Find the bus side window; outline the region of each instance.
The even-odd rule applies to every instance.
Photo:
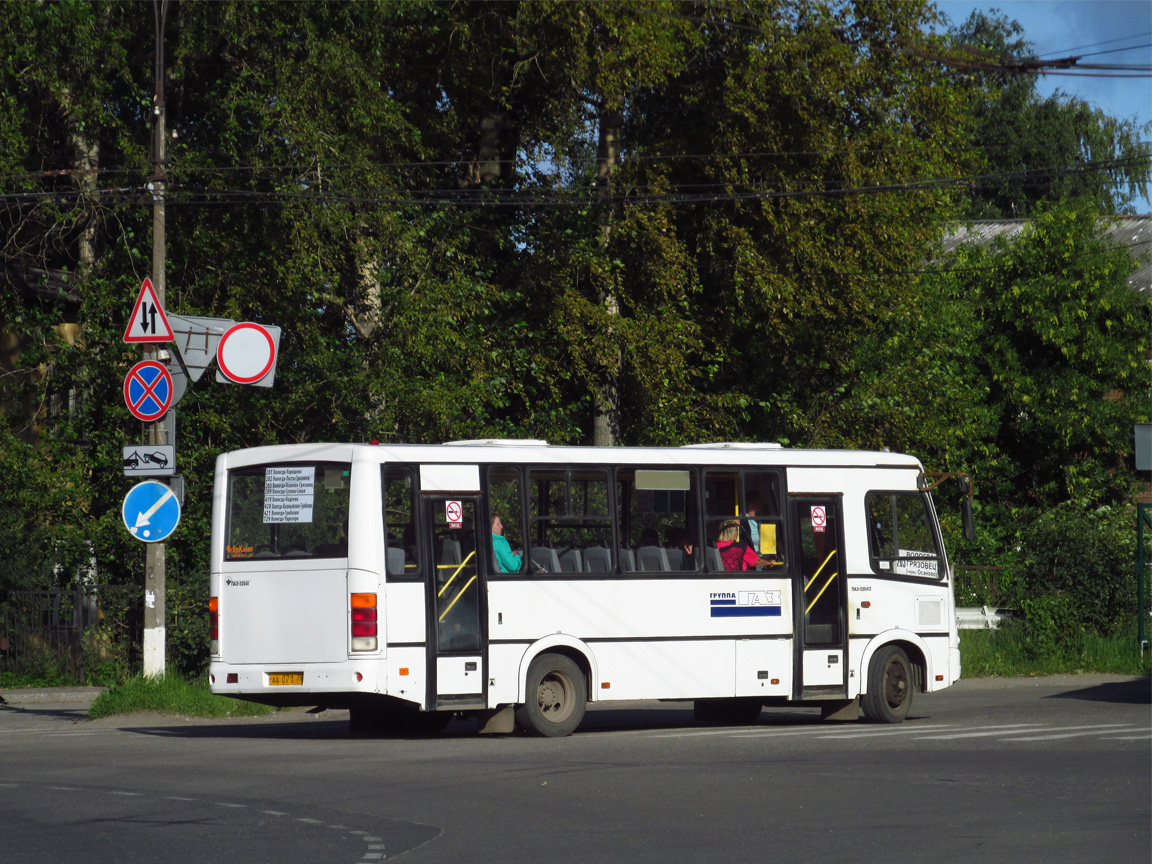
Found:
[[[542,576],[553,573],[613,572],[611,543],[612,527],[609,505],[607,471],[600,468],[540,468],[529,471],[530,553],[533,571]]]
[[[709,572],[725,572],[716,546],[720,533],[722,524],[733,519],[739,515],[739,471],[706,471],[705,475],[704,488],[705,537],[706,549],[714,550],[705,554]]]
[[[387,575],[389,579],[416,578],[420,576],[420,552],[415,533],[415,515],[416,491],[413,470],[407,467],[385,465],[382,469],[382,486],[384,509],[383,516],[386,546]]]
[[[504,567],[493,551],[488,567],[491,574],[499,574],[505,572],[527,572],[524,564],[525,548],[522,518],[522,479],[519,469],[504,467],[491,467],[488,474],[488,517],[491,523],[498,517],[501,522],[502,535],[507,542],[512,554],[520,558],[520,566],[518,570],[511,570],[511,563],[506,560]]]
[[[744,506],[741,530],[741,539],[749,544],[758,554],[772,562],[774,566],[782,567],[785,561],[783,543],[784,536],[783,523],[782,485],[779,471],[745,471],[742,476],[744,499]]]
[[[689,469],[623,469],[617,470],[617,503],[623,568],[626,572],[632,568],[629,562],[634,560],[635,570],[645,572],[692,572],[698,570],[703,557],[699,542],[696,508],[697,472]]]
[[[869,528],[870,556],[874,572],[928,579],[938,579],[941,573],[940,563],[941,558],[923,494],[916,492],[869,492],[865,499]]]

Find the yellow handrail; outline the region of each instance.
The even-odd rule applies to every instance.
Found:
[[[839,572],[834,572],[829,578],[828,580],[805,610],[805,614],[806,616],[822,595],[827,588],[837,576]]]
[[[834,548],[830,553],[811,578],[804,588],[804,593],[806,593],[809,588],[830,560],[836,553],[837,549]]]
[[[473,575],[471,578],[452,600],[439,617],[438,622],[442,623],[445,617],[464,593],[476,579],[476,575]]]
[[[436,597],[441,597],[455,578],[468,563],[475,554],[475,550],[472,550],[442,587]],[[437,565],[437,569],[446,569],[454,565]]]

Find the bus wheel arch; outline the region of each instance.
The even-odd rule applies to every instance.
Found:
[[[558,647],[535,654],[528,666],[525,681],[524,702],[515,707],[516,724],[522,731],[544,737],[564,737],[571,734],[579,725],[587,708],[589,675],[587,667],[572,656],[572,652]]]

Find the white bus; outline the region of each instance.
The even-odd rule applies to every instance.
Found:
[[[694,700],[697,718],[713,722],[752,722],[767,704],[818,704],[827,718],[855,720],[859,706],[873,722],[899,723],[908,713],[914,691],[940,690],[958,680],[961,668],[950,570],[925,473],[915,457],[886,452],[792,450],[773,444],[716,443],[673,448],[560,447],[533,440],[486,440],[434,445],[321,444],[272,446],[225,453],[217,459],[211,541],[211,691],[277,706],[348,708],[353,730],[436,731],[458,714],[478,717],[481,731],[568,735],[580,724],[588,702],[619,700]]]

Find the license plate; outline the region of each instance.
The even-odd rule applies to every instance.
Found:
[[[269,673],[269,686],[301,686],[303,683],[303,672],[291,672],[289,673]]]

